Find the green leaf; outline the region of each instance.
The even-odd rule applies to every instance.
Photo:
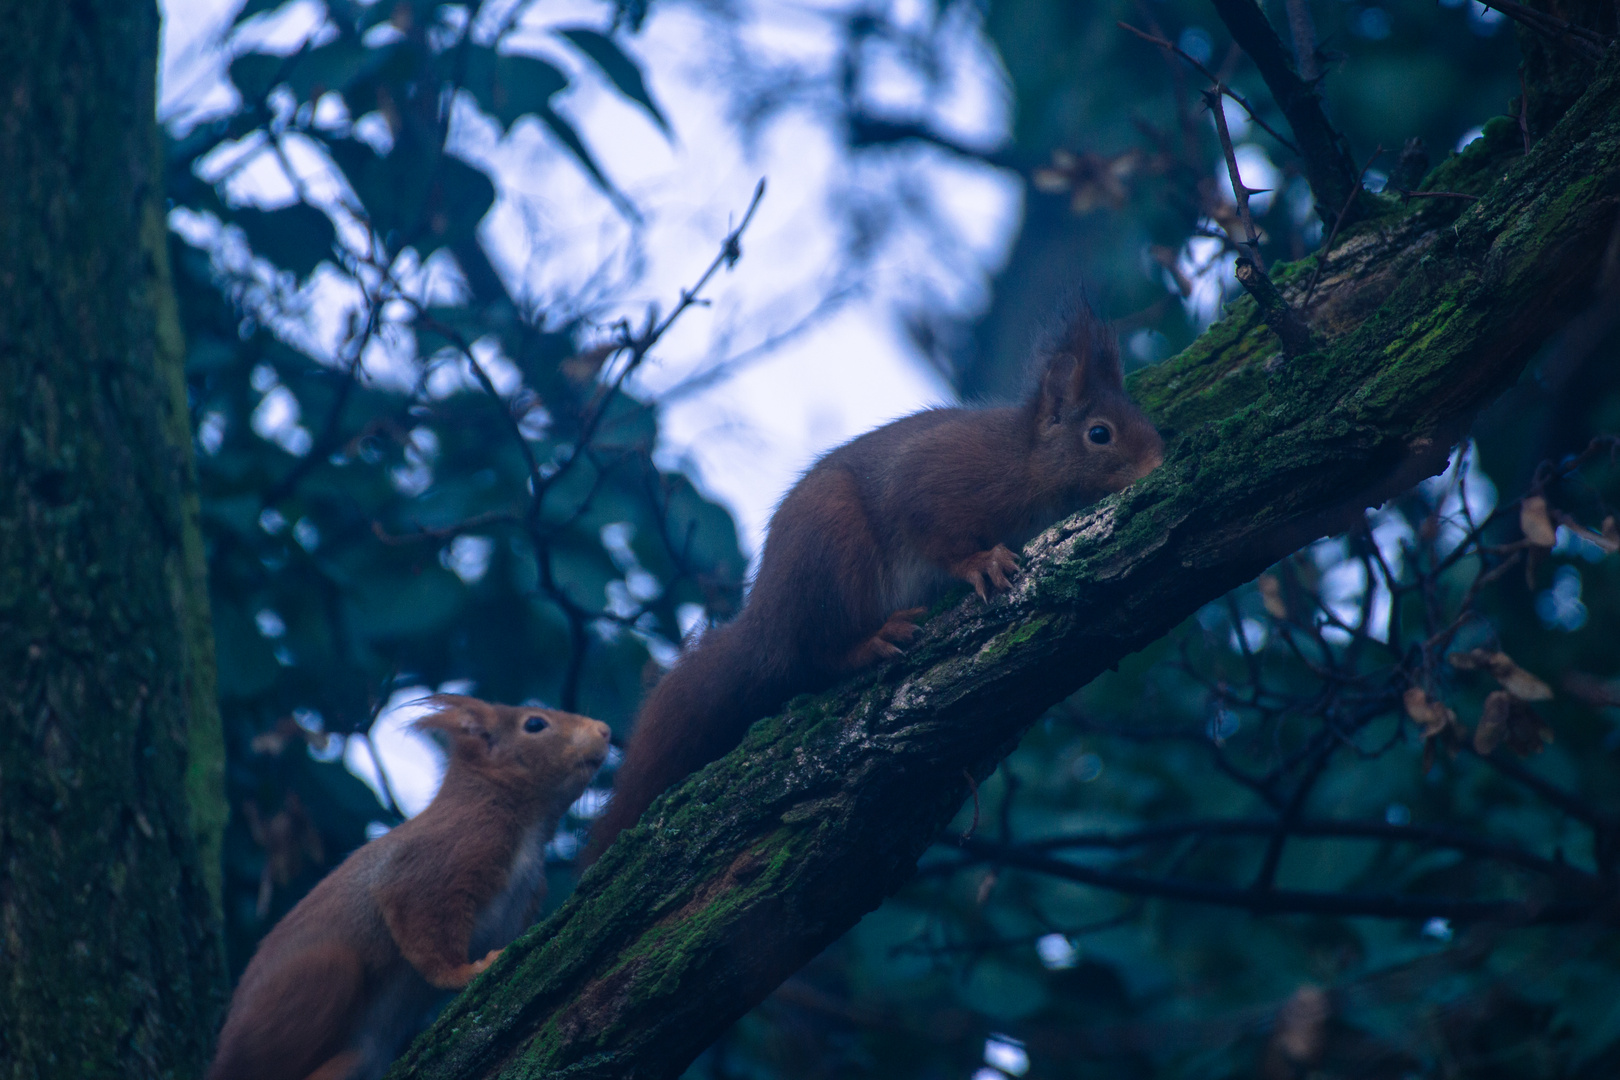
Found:
[[[967,978],[957,989],[958,998],[975,1011],[994,1019],[1016,1020],[1034,1013],[1047,1004],[1048,996],[1042,979],[1034,972],[1014,966],[998,959],[989,959],[975,965]]]
[[[338,37],[328,43],[302,53],[297,59],[287,77],[288,84],[300,101],[314,101],[327,91],[342,91],[386,62],[395,50],[391,47],[368,48],[352,37]]]
[[[639,67],[611,38],[593,29],[579,27],[557,31],[594,62],[624,96],[642,106],[667,136],[671,135],[669,124],[650,95]]]
[[[469,54],[463,85],[472,94],[484,110],[494,116],[508,129],[522,116],[534,115],[559,139],[602,191],[630,216],[635,216],[634,210],[611,183],[571,123],[552,108],[550,99],[569,85],[566,74],[548,62],[527,55],[497,54],[488,49],[474,49]]]
[[[465,596],[465,589],[454,575],[434,564],[423,568],[419,573],[405,576],[377,572],[369,567],[367,575],[350,594],[350,616],[355,633],[372,639],[395,640],[413,635],[433,633],[452,619]]]
[[[285,208],[269,211],[246,207],[233,210],[230,219],[244,229],[255,252],[283,269],[293,272],[300,278],[306,277],[318,263],[331,257],[336,232],[329,218],[322,212],[303,202]]]
[[[281,79],[282,72],[288,58],[253,52],[236,57],[230,64],[228,71],[231,82],[236,86],[246,105],[259,104]]]
[[[373,230],[385,238],[392,230],[401,228],[399,201],[393,181],[392,164],[387,158],[379,156],[369,144],[353,138],[330,137],[323,141],[326,151],[342,173],[361,204]]]
[[[483,171],[452,156],[446,155],[438,162],[436,180],[430,196],[427,218],[428,233],[433,238],[421,246],[423,256],[433,250],[474,236],[478,225],[493,204],[496,193],[493,183]]]
[[[568,87],[568,79],[563,72],[548,62],[530,56],[496,54],[491,48],[469,48],[463,86],[472,93],[482,109],[495,117],[507,128],[521,116],[549,108],[550,97]]]
[[[547,106],[536,113],[538,117],[568,149],[601,189],[623,207],[627,205],[623,198],[598,165],[578,134],[567,120]]]

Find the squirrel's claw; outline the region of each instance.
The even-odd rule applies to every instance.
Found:
[[[1017,573],[1021,564],[1017,556],[1004,545],[998,543],[995,547],[974,554],[956,564],[952,569],[954,575],[970,583],[982,601],[988,601],[994,594],[1011,589],[1010,576]]]

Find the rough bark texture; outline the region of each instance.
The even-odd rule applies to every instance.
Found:
[[[1373,213],[1334,246],[1307,315],[1317,350],[1286,362],[1277,339],[1245,297],[1188,351],[1136,379],[1133,391],[1171,437],[1165,466],[1132,489],[1051,530],[1027,549],[1027,570],[1012,593],[987,605],[957,596],[939,605],[909,655],[755,725],[742,747],[666,795],[604,855],[558,914],[514,945],[442,1015],[391,1074],[416,1080],[486,1077],[673,1078],[731,1022],[902,883],[967,795],[969,775],[983,778],[1044,709],[1301,543],[1347,524],[1347,514],[1437,469],[1473,414],[1517,377],[1535,346],[1590,300],[1593,277],[1620,210],[1620,49],[1613,50],[1575,109],[1525,157],[1515,124],[1503,121],[1429,180],[1432,188],[1483,193],[1480,201],[1371,199]],[[1298,305],[1316,258],[1274,272],[1282,293]]]
[[[225,985],[217,908],[218,844],[223,821],[222,752],[176,311],[168,277],[155,104],[158,13],[152,1],[82,0],[71,4],[0,0],[0,322],[0,1077],[179,1077],[200,1075]]]

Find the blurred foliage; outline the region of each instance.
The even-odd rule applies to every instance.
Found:
[[[1602,453],[1571,459],[1620,422],[1613,325],[1580,348],[1566,341],[1476,426],[1469,452],[1450,472],[1239,590],[1052,712],[987,784],[908,887],[756,1009],[692,1068],[693,1077],[1601,1077],[1620,1070],[1620,941],[1588,915],[1591,878],[1611,879],[1619,846],[1612,781],[1620,745],[1620,560],[1606,553],[1620,478]],[[730,518],[682,477],[653,464],[658,411],[619,389],[665,323],[606,326],[537,309],[490,258],[479,228],[501,195],[496,177],[456,154],[449,114],[467,106],[504,131],[532,117],[631,221],[638,213],[554,101],[570,77],[552,62],[499,47],[520,9],[328,1],[329,29],[288,56],[245,50],[229,66],[241,107],[171,140],[169,177],[230,758],[226,917],[233,962],[334,862],[398,813],[350,772],[378,710],[403,688],[456,685],[501,701],[541,701],[598,715],[625,735],[655,654],[668,661],[683,622],[734,611],[744,568]],[[1220,74],[1279,133],[1288,127],[1207,4],[1178,0],[1092,5],[1033,0],[943,2],[923,11],[869,4],[838,13],[841,54],[829,86],[747,70],[736,84],[744,129],[789,100],[813,100],[840,120],[851,159],[914,145],[1011,170],[1026,182],[1024,220],[988,311],[968,335],[917,312],[914,339],[969,397],[1014,392],[1031,342],[1078,287],[1117,321],[1135,365],[1189,342],[1232,290],[1231,199],[1198,73],[1115,22],[1170,40]],[[1309,2],[1327,105],[1373,185],[1416,186],[1423,163],[1398,152],[1418,136],[1436,162],[1519,93],[1514,32],[1473,3],[1391,6]],[[960,34],[986,33],[1001,55],[1017,110],[1010,144],[988,151],[875,101],[893,55],[940,74]],[[1321,242],[1325,224],[1285,146],[1228,107],[1246,181],[1277,190],[1255,205],[1267,261],[1302,256]],[[555,35],[666,133],[669,120],[622,41],[641,27],[646,5],[623,3],[605,24]],[[234,177],[268,158],[285,177],[336,176],[336,190],[303,183],[275,206],[232,196]],[[1551,690],[1546,701],[1510,695],[1484,661],[1466,670],[1449,657],[1498,651]],[[881,231],[883,200],[908,213],[907,192],[862,191],[847,216]],[[1252,898],[1257,887],[1331,900],[1310,913]],[[1518,499],[1543,498],[1551,548]],[[565,834],[551,901],[568,886]],[[1373,917],[1369,897],[1409,907]],[[1202,897],[1166,900],[1165,881]],[[243,21],[277,6],[250,0]]]
[[[466,13],[432,4],[331,4],[328,34],[286,56],[244,51],[229,65],[242,107],[170,142],[167,180],[175,208],[174,267],[185,328],[229,763],[226,918],[233,965],[239,971],[259,936],[331,866],[400,812],[344,767],[373,761],[367,734],[381,707],[407,688],[465,687],[497,701],[537,701],[605,718],[623,736],[657,648],[672,656],[684,605],[723,616],[735,608],[744,567],[730,516],[680,476],[653,465],[657,413],[619,389],[624,375],[656,340],[656,328],[600,327],[529,311],[487,259],[476,231],[498,194],[491,176],[449,150],[449,95],[455,86],[504,127],[536,116],[604,191],[613,188],[581,137],[548,103],[569,81],[552,63],[496,50],[502,28],[467,27]],[[339,194],[322,199],[301,185],[295,201],[271,207],[231,201],[229,179],[265,158],[302,179],[294,153],[339,179]],[[662,123],[632,63],[607,33],[580,26],[562,36]]]

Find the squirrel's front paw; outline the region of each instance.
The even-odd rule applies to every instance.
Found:
[[[1018,557],[1003,544],[998,544],[989,550],[978,552],[960,561],[951,567],[952,574],[972,585],[981,600],[987,600],[995,593],[1005,591],[1011,587],[1010,576],[1018,571],[1020,564]]]

